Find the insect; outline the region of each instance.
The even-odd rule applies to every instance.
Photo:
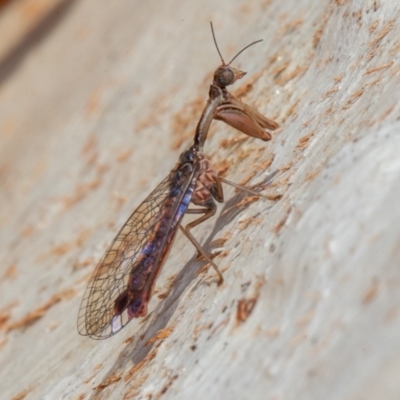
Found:
[[[228,92],[226,87],[243,77],[245,73],[230,66],[231,62],[248,47],[258,42],[254,42],[243,49],[227,64],[223,60],[217,45],[213,28],[211,24],[214,41],[223,64],[214,72],[214,79],[209,91],[209,98],[196,128],[193,144],[180,155],[178,162],[169,174],[132,214],[120,230],[97,266],[85,292],[78,315],[78,332],[96,339],[108,338],[119,331],[133,318],[145,316],[155,282],[167,257],[179,228],[213,268],[218,276],[218,284],[223,283],[223,277],[216,264],[211,260],[191,233],[191,229],[216,214],[216,202],[224,201],[221,181],[258,196],[269,197],[236,184],[218,175],[211,163],[203,153],[203,149],[211,123],[213,119],[221,120],[248,135],[268,141],[272,136],[264,128],[276,129],[279,124],[261,115],[253,108],[241,102]],[[181,222],[184,214],[196,214],[200,217],[183,227]],[[192,209],[191,204],[198,206]]]

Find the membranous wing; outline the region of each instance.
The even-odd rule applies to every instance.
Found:
[[[80,307],[78,318],[78,330],[81,335],[86,335],[96,339],[104,339],[119,331],[133,318],[147,314],[147,307],[156,276],[160,271],[166,255],[174,237],[179,223],[190,201],[198,174],[198,169],[196,165],[187,163],[174,169],[143,202],[133,213],[121,229],[107,250],[90,280]]]

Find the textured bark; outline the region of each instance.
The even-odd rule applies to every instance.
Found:
[[[25,399],[134,399],[398,399],[400,358],[400,214],[399,29],[400,7],[398,1],[293,1],[183,1],[54,2],[23,1],[3,3],[0,19],[0,50],[0,364],[1,400],[26,395]],[[180,152],[190,145],[197,122],[206,101],[213,71],[220,64],[208,26],[213,20],[219,45],[226,60],[254,39],[265,39],[235,59],[234,66],[249,73],[235,85],[236,95],[282,126],[269,143],[247,137],[215,120],[205,150],[216,168],[233,181],[249,185],[270,182],[264,192],[283,194],[281,201],[254,200],[225,186],[225,201],[216,216],[192,230],[206,251],[219,254],[214,260],[224,273],[225,283],[218,288],[215,273],[196,260],[194,247],[179,233],[157,285],[147,319],[132,322],[112,339],[97,342],[77,335],[76,319],[83,292],[97,261],[128,216],[174,166]]]

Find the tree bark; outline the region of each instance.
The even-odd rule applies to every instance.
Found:
[[[400,5],[394,1],[277,1],[135,1],[35,2],[28,0],[3,4],[0,17],[0,35],[6,39],[0,47],[0,261],[0,377],[2,398],[51,399],[158,399],[398,399],[400,358],[400,212],[399,31]],[[212,19],[220,50],[227,61],[252,40],[264,39],[240,55],[232,64],[248,74],[231,89],[238,97],[281,125],[269,143],[248,137],[215,120],[204,149],[217,169],[230,180],[282,196],[278,201],[257,200],[224,185],[225,199],[216,216],[195,228],[192,233],[223,271],[224,284],[218,287],[215,272],[196,259],[196,249],[179,233],[156,287],[148,317],[130,322],[120,333],[105,341],[93,341],[76,333],[76,318],[84,289],[101,255],[130,214],[173,168],[181,151],[189,146],[206,99],[213,72],[220,62],[208,26]]]

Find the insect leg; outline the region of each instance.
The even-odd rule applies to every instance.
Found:
[[[186,214],[205,214],[194,221],[193,221],[184,227],[180,224],[179,227],[183,233],[188,239],[195,247],[197,249],[198,253],[202,255],[207,262],[209,262],[216,272],[218,276],[218,285],[223,284],[223,277],[218,267],[210,258],[206,253],[198,242],[190,232],[190,229],[196,226],[202,222],[209,218],[215,214],[216,210],[215,203],[213,208],[197,209],[190,209],[186,210]]]
[[[268,200],[273,201],[279,200],[282,196],[277,194],[267,195],[261,193],[253,190],[244,186],[240,185],[225,178],[220,176],[219,179],[223,182],[238,189],[249,193],[257,196],[262,197]]]
[[[223,277],[217,266],[205,252],[197,241],[190,232],[191,229],[201,223],[213,216],[216,212],[216,207],[215,200],[219,202],[223,202],[223,192],[221,182],[216,172],[209,161],[203,156],[200,162],[200,173],[190,202],[202,208],[192,209],[187,209],[185,214],[204,214],[184,227],[180,226],[181,230],[184,234],[192,243],[196,247],[198,254],[203,256],[205,260],[207,260],[217,273],[219,279],[218,282],[219,286],[223,281]]]

